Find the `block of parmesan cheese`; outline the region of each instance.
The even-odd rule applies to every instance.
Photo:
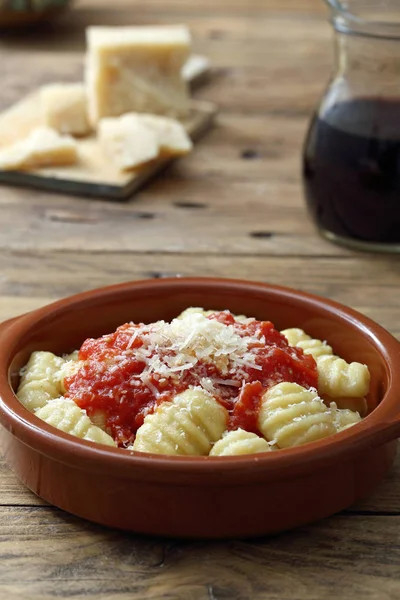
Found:
[[[181,123],[175,119],[155,115],[143,114],[138,114],[139,120],[157,134],[158,141],[160,148],[161,154],[165,156],[177,156],[187,154],[193,148],[193,144],[185,129]]]
[[[147,163],[158,157],[159,153],[159,146],[157,134],[138,119],[137,115],[128,114],[118,118],[105,118],[101,120],[98,126],[98,139],[103,152],[112,162],[122,170],[131,170]]]
[[[117,116],[130,112],[143,112],[171,116],[182,116],[188,113],[189,105],[188,86],[182,75],[182,69],[190,53],[191,41],[190,34],[186,26],[143,26],[139,27],[89,27],[87,33],[86,82],[87,86],[89,119],[94,126],[102,117]]]
[[[58,83],[44,86],[41,90],[41,106],[43,118],[45,125],[58,131],[63,134],[69,134],[79,136],[84,136],[90,133],[90,127],[87,114],[87,101],[85,88],[83,83]]]
[[[50,166],[70,165],[76,163],[78,159],[78,148],[74,139],[69,136],[62,136],[54,130],[44,127],[39,127],[31,132],[29,136],[9,146],[3,148],[0,152],[0,169],[5,170],[27,170]]]

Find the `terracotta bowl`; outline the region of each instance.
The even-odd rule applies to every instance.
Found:
[[[0,440],[6,461],[25,485],[42,498],[62,509],[101,524],[147,534],[212,538],[262,535],[298,526],[327,516],[347,507],[366,495],[384,478],[394,459],[397,445],[395,439],[400,433],[400,345],[388,332],[366,317],[348,308],[325,299],[292,290],[259,283],[218,279],[181,279],[177,278],[134,282],[92,291],[65,299],[3,324],[0,330]],[[273,321],[277,328],[301,327],[314,336],[328,340],[336,352],[348,361],[355,360],[368,364],[373,379],[368,399],[370,414],[360,423],[345,431],[315,443],[263,455],[215,458],[142,455],[78,440],[52,428],[27,411],[12,393],[18,383],[18,373],[33,350],[49,350],[59,354],[78,348],[85,338],[107,333],[128,320],[149,322],[160,319],[171,319],[188,306],[222,309]]]

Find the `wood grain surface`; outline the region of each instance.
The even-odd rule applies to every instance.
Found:
[[[329,244],[318,236],[306,212],[301,185],[300,158],[303,139],[312,112],[328,80],[332,66],[332,35],[322,0],[168,0],[77,0],[63,18],[22,34],[3,32],[0,40],[1,110],[46,82],[81,78],[85,27],[92,24],[187,23],[192,29],[196,51],[210,57],[213,67],[209,81],[195,92],[197,98],[218,103],[220,112],[215,129],[197,145],[192,154],[173,165],[131,201],[123,204],[4,187],[0,188],[0,317],[1,321],[72,293],[132,279],[181,275],[227,276],[288,285],[332,298],[360,310],[400,337],[399,264],[397,257],[357,253]],[[270,538],[212,543],[147,538],[99,527],[52,508],[25,489],[0,459],[0,600],[76,598],[199,600],[397,600],[400,596],[400,462],[370,498],[327,520]]]

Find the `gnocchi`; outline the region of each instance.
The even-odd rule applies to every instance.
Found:
[[[42,351],[33,352],[22,372],[17,395],[26,408],[48,424],[78,438],[141,453],[174,455],[219,457],[266,453],[318,441],[359,423],[368,410],[365,398],[369,391],[370,377],[367,366],[357,362],[348,363],[337,355],[327,342],[312,337],[300,328],[277,331],[271,322],[220,311],[190,307],[170,322],[160,321],[148,324],[126,323],[110,334],[85,341],[79,350],[63,357]]]

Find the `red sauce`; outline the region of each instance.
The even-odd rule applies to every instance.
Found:
[[[260,408],[261,400],[262,395],[265,391],[260,381],[256,381],[251,383],[246,383],[242,388],[238,398],[234,405],[233,409],[230,415],[228,427],[231,431],[240,428],[253,433],[259,434],[257,419]]]
[[[286,338],[268,321],[252,321],[248,323],[238,323],[228,311],[211,314],[208,318],[233,327],[236,334],[243,338],[254,337],[247,349],[254,358],[253,363],[240,367],[240,373],[232,371],[222,373],[214,363],[199,360],[191,368],[167,376],[154,372],[144,374],[148,363],[140,357],[140,349],[144,344],[143,325],[124,324],[113,333],[97,339],[89,339],[84,342],[79,352],[79,359],[85,362],[83,367],[74,375],[65,380],[67,391],[66,396],[71,398],[91,416],[97,411],[103,411],[106,417],[106,429],[120,446],[126,446],[133,442],[136,431],[142,425],[146,415],[153,412],[156,406],[192,386],[200,386],[202,378],[212,378],[214,386],[214,396],[229,412],[229,429],[241,428],[258,434],[257,420],[262,394],[273,385],[282,381],[295,382],[307,388],[316,387],[318,381],[316,364],[312,356],[304,354],[302,350],[288,345]],[[174,355],[174,351],[167,348],[159,349],[155,348],[150,357],[160,354],[161,358]]]

